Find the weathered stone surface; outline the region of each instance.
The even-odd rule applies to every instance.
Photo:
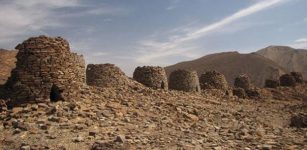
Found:
[[[192,92],[200,92],[200,88],[199,79],[197,73],[194,71],[183,70],[179,69],[172,72],[169,77],[169,89],[177,90],[181,91]]]
[[[305,115],[299,114],[301,115],[296,115],[291,118],[290,122],[290,126],[293,127],[303,128],[307,128],[307,115]]]
[[[247,97],[247,95],[244,89],[242,88],[234,88],[233,91],[233,95],[234,95],[240,98],[244,98],[243,99]]]
[[[129,148],[119,144],[120,143],[112,142],[102,142],[98,141],[96,142],[92,145],[91,150],[125,150],[129,149]]]
[[[270,88],[276,88],[281,85],[280,84],[279,80],[267,79],[265,82],[265,87]]]
[[[85,63],[82,55],[78,55],[70,52],[69,43],[64,39],[60,37],[55,37],[55,38],[43,36],[33,37],[28,39],[22,43],[17,45],[15,49],[18,49],[16,68],[12,71],[11,76],[5,86],[9,92],[9,96],[12,100],[10,105],[17,105],[30,102],[49,101],[52,86],[55,85],[64,89],[63,95],[68,96],[72,94],[66,89],[74,89],[85,83]]]
[[[128,79],[128,78],[118,67],[113,64],[107,64],[109,63],[105,64],[90,64],[87,66],[86,73],[87,84],[91,86],[106,87],[115,87],[120,86],[127,85]]]
[[[142,67],[137,67],[134,72],[133,75],[133,79],[140,83],[144,84],[146,86],[156,89],[168,89],[168,83],[166,74],[164,68],[160,67],[148,66],[144,66]]]
[[[234,86],[237,88],[244,88],[242,89],[247,90],[251,88],[252,88],[252,86],[249,76],[245,74],[241,75],[239,77],[235,78]]]
[[[199,80],[201,88],[202,89],[214,89],[227,90],[228,88],[228,84],[224,75],[216,71],[210,71],[206,72],[200,76]]]
[[[291,72],[290,74],[292,75],[297,83],[303,83],[304,81],[303,74],[300,72]]]
[[[2,99],[0,99],[0,113],[4,111],[7,111],[7,107],[6,102]]]
[[[245,91],[248,97],[252,99],[260,99],[261,97],[261,93],[260,89],[256,88],[252,88],[254,89],[250,89]]]
[[[281,76],[280,79],[280,85],[283,86],[296,86],[296,81],[295,77],[289,74],[285,74]]]

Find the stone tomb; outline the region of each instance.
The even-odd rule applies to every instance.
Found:
[[[115,64],[110,64],[106,63],[108,64],[90,64],[87,66],[86,73],[86,80],[87,84],[91,86],[104,87],[116,87],[121,86],[128,85],[128,78],[121,69],[114,65]]]
[[[134,72],[133,75],[133,79],[142,84],[148,87],[150,87],[154,89],[168,89],[167,75],[166,74],[164,68],[160,67],[148,66],[144,66],[142,67],[137,67]]]
[[[196,71],[192,71],[179,69],[172,72],[169,77],[169,89],[177,90],[181,91],[190,92],[200,92],[200,88],[199,79]]]
[[[56,101],[62,99],[75,96],[69,91],[74,91],[85,83],[85,62],[82,55],[78,55],[70,51],[69,43],[64,39],[60,37],[54,37],[41,36],[37,37],[31,37],[22,43],[17,45],[16,48],[18,50],[16,68],[12,70],[11,75],[5,86],[8,92],[8,96],[11,100],[11,105],[15,105],[32,102]]]

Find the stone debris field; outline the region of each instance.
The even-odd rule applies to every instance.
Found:
[[[195,149],[230,150],[234,149],[245,150],[277,150],[281,149],[292,150],[302,150],[307,149],[307,84],[300,72],[291,72],[274,79],[267,79],[264,87],[256,87],[251,81],[248,75],[243,74],[234,79],[234,85],[228,85],[224,75],[214,70],[205,72],[198,77],[196,71],[179,69],[174,71],[167,77],[164,68],[156,66],[145,66],[136,68],[131,79],[121,69],[112,64],[88,64],[87,67],[82,55],[71,52],[68,41],[60,37],[39,36],[30,38],[15,47],[18,50],[16,68],[12,70],[11,75],[5,84],[0,86],[0,149],[7,150],[116,150],[153,149],[182,149],[186,150]]]

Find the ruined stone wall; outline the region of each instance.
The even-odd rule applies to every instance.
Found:
[[[144,67],[137,67],[134,72],[133,75],[133,79],[134,79],[140,83],[144,84],[146,86],[156,89],[168,89],[168,85],[167,78],[164,68],[160,67],[146,66],[142,66]]]
[[[86,73],[86,80],[87,84],[91,86],[106,87],[114,87],[126,85],[128,84],[128,78],[121,69],[116,66],[113,64],[90,64],[87,66]]]
[[[268,79],[266,80],[265,81],[265,87],[268,88],[276,88],[281,85],[280,84],[279,80]]]
[[[214,89],[227,90],[228,88],[228,84],[224,75],[216,71],[209,71],[202,74],[199,79],[200,83],[201,89]]]
[[[241,76],[235,78],[234,85],[236,88],[241,88],[245,90],[248,90],[252,88],[253,86],[248,75],[244,74],[243,75],[239,75]]]
[[[192,92],[200,92],[200,88],[199,79],[196,71],[192,71],[184,70],[179,69],[172,72],[169,77],[169,89],[177,90],[181,91]]]
[[[52,85],[57,86],[66,97],[70,96],[69,90],[77,88],[85,83],[85,62],[82,55],[78,55],[75,53],[71,53],[70,50],[69,43],[64,39],[60,37],[55,37],[55,38],[43,36],[33,37],[16,46],[17,51],[18,49],[16,68],[12,70],[11,76],[8,81],[6,85],[7,88],[10,93],[10,97],[15,104],[24,103],[31,101],[49,101]]]
[[[280,85],[283,86],[296,86],[297,85],[295,77],[290,74],[285,74],[281,76],[280,77]]]

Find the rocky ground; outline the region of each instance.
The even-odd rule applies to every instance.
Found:
[[[0,119],[0,149],[8,150],[17,149],[27,150],[34,149],[51,149],[58,150],[91,149],[95,150],[110,149],[212,149],[216,150],[233,149],[241,149],[245,150],[256,149],[307,149],[307,129],[291,127],[289,125],[291,116],[299,113],[307,114],[307,85],[300,85],[295,88],[281,87],[277,89],[266,89],[266,99],[239,99],[233,96],[225,96],[219,91],[204,91],[200,94],[160,90],[152,90],[137,84],[129,87],[111,88],[83,87],[79,101],[70,100],[51,103],[29,104],[25,106],[2,112]]]

